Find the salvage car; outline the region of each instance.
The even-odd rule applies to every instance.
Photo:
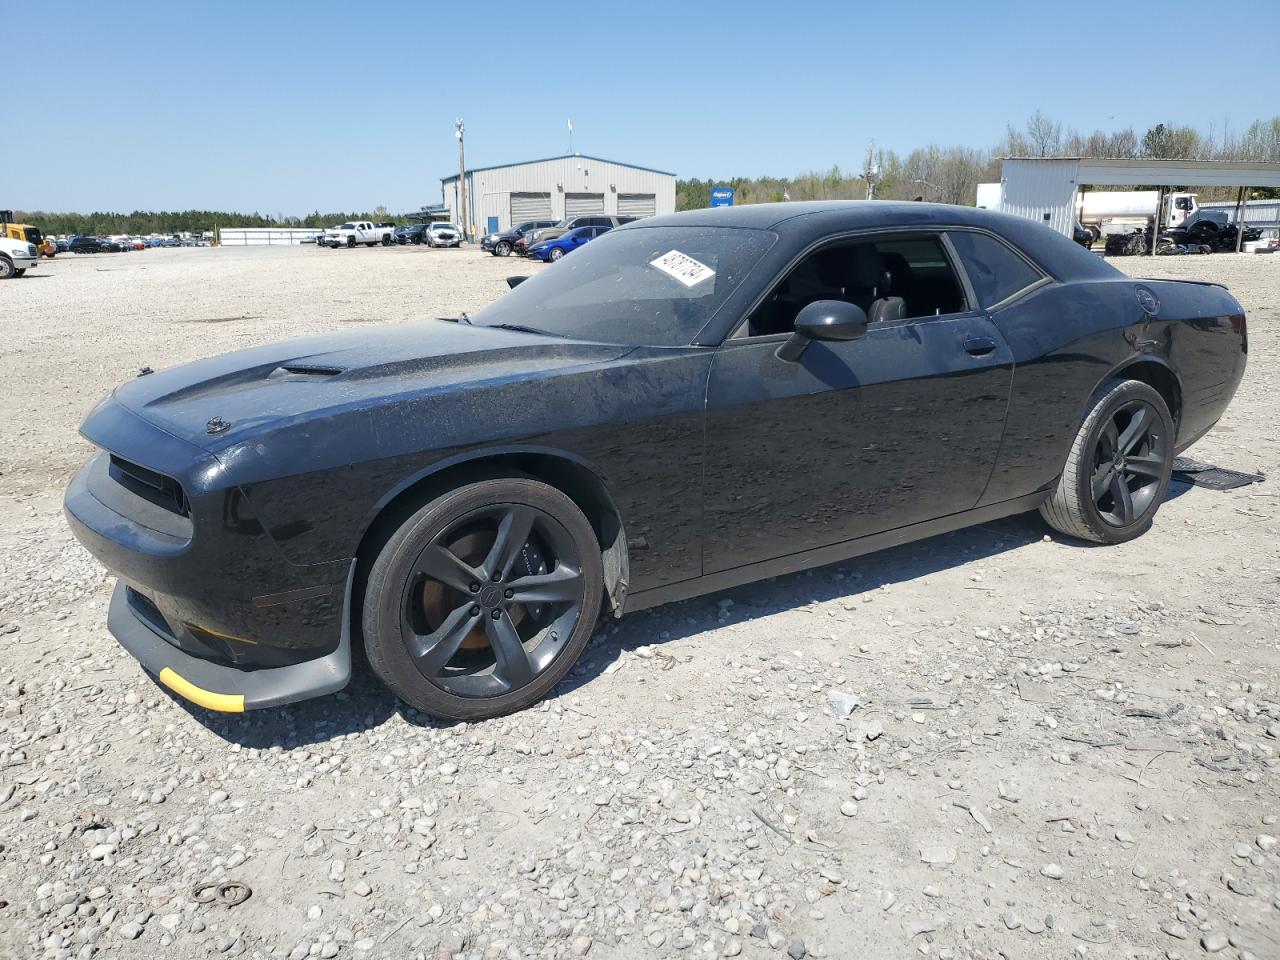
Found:
[[[91,410],[80,431],[97,450],[67,487],[64,510],[75,535],[118,579],[106,623],[121,645],[173,692],[207,708],[236,712],[310,698],[345,687],[357,645],[378,677],[408,705],[443,718],[482,719],[526,707],[549,693],[577,661],[603,612],[615,616],[1038,509],[1052,528],[1087,542],[1122,544],[1148,530],[1167,491],[1173,459],[1217,423],[1239,385],[1247,360],[1245,311],[1226,289],[1213,283],[1133,279],[1039,223],[981,209],[919,203],[835,202],[746,205],[655,217],[611,231],[553,268],[536,273],[475,314],[262,346],[138,376]]]
[[[397,243],[403,245],[420,245],[423,241],[423,236],[429,224],[423,223],[417,223],[412,225],[396,227],[394,234],[394,238]]]
[[[527,256],[531,259],[556,262],[568,253],[579,248],[591,240],[609,231],[610,227],[579,227],[551,240],[539,241],[528,247]]]
[[[550,220],[534,220],[521,222],[508,230],[486,235],[481,241],[481,249],[496,256],[503,257],[509,256],[514,252],[517,242],[530,233],[545,228],[554,227],[558,221]]]
[[[118,245],[107,239],[94,236],[78,236],[71,239],[67,247],[71,253],[84,254],[107,252],[118,252]]]
[[[462,239],[462,230],[451,223],[439,222],[429,224],[424,234],[424,242],[430,247],[456,247],[461,245]]]

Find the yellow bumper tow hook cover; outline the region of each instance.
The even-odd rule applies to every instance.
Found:
[[[244,713],[244,696],[218,693],[208,691],[193,684],[170,668],[166,667],[162,669],[158,677],[161,683],[177,694],[198,705],[214,711],[233,713]]]

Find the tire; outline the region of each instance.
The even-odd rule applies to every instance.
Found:
[[[384,235],[381,242],[383,246],[390,246],[393,241],[392,237],[389,235]]]
[[[415,511],[390,535],[370,567],[365,585],[361,618],[366,653],[374,673],[404,702],[435,717],[459,720],[487,719],[519,710],[541,699],[567,674],[587,644],[599,616],[603,595],[603,572],[599,544],[586,517],[565,494],[543,483],[526,477],[481,480],[440,495]],[[537,594],[533,602],[519,600],[520,583]],[[508,532],[501,547],[494,549],[504,529]]]
[[[346,241],[346,246],[350,249],[354,249],[356,245],[356,241],[354,236],[349,236]]]
[[[0,254],[0,280],[10,279],[17,276],[12,260],[7,256]]]
[[[552,262],[557,262],[564,257],[564,252],[561,248],[555,247],[550,251],[549,258]]]
[[[501,240],[494,245],[493,255],[500,257],[507,257],[511,255],[512,251],[512,247],[511,243],[505,240]]]
[[[1073,442],[1064,470],[1050,496],[1038,509],[1048,525],[1067,535],[1098,543],[1119,544],[1145,534],[1166,494],[1174,458],[1175,425],[1163,397],[1149,385],[1136,380],[1113,380],[1101,389]]]
[[[20,278],[24,276],[26,272],[27,268],[18,268],[13,271],[13,278]]]

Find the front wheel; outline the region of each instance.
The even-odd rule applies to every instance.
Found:
[[[592,527],[577,506],[559,490],[530,478],[503,478],[476,482],[439,496],[416,511],[390,536],[370,567],[364,597],[362,624],[367,656],[374,671],[398,697],[418,709],[441,718],[472,720],[497,716],[524,708],[541,699],[569,672],[589,640],[600,611],[603,589],[601,552]]]
[[[512,251],[512,244],[505,240],[502,240],[495,244],[493,252],[495,256],[502,257],[507,257],[511,255]]]
[[[549,257],[552,262],[557,262],[564,257],[564,251],[557,247],[551,250]]]
[[[356,245],[356,241],[354,237],[348,237],[346,243],[346,244],[349,249],[353,249]]]
[[[1149,385],[1136,380],[1117,380],[1104,387],[1075,438],[1063,472],[1047,501],[1039,509],[1044,519],[1059,532],[1098,543],[1115,544],[1134,539],[1148,530],[1168,488],[1174,456],[1175,426],[1163,397]]]
[[[15,269],[11,259],[4,255],[0,255],[0,280],[9,279],[19,275]]]

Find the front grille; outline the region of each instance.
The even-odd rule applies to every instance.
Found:
[[[153,471],[112,454],[110,458],[110,475],[117,482],[133,493],[157,505],[184,517],[189,515],[188,503],[180,484],[173,478]]]

